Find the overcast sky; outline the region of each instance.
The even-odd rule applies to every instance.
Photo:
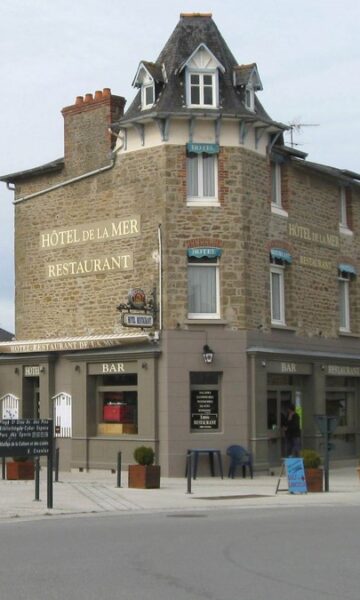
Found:
[[[360,4],[358,0],[303,0],[299,3],[288,0],[258,0],[253,3],[236,0],[78,0],[0,0],[0,175],[34,167],[63,156],[63,120],[60,109],[74,103],[76,96],[108,87],[116,94],[125,96],[129,104],[135,93],[131,84],[140,60],[155,60],[175,27],[181,12],[212,12],[214,20],[239,64],[256,61],[264,89],[258,96],[273,120],[318,125],[313,127],[303,127],[294,139],[310,160],[359,172],[360,108],[360,46],[359,42]],[[13,193],[0,183],[0,327],[14,332],[13,221]]]

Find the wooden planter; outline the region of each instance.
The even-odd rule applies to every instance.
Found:
[[[307,488],[308,492],[323,492],[323,470],[320,468],[309,468],[305,470],[305,476]]]
[[[34,464],[32,461],[28,461],[22,462],[15,461],[6,463],[7,475],[7,480],[34,480]]]
[[[128,488],[134,488],[149,489],[160,488],[160,465],[129,465],[128,472]]]

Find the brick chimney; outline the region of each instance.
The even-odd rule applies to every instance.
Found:
[[[111,152],[115,144],[116,140],[114,136],[110,134],[109,129],[110,124],[115,122],[122,116],[126,100],[120,96],[112,95],[110,88],[104,88],[103,91],[96,91],[94,95],[89,93],[84,96],[78,96],[74,105],[69,106],[62,109],[64,120],[64,138],[65,168],[68,175],[77,176],[109,164]]]

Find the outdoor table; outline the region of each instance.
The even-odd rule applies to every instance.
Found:
[[[223,478],[223,471],[222,464],[221,451],[217,449],[211,448],[192,448],[187,450],[187,460],[190,453],[193,457],[192,464],[192,471],[193,479],[196,479],[197,475],[197,472],[199,455],[203,454],[207,454],[209,458],[209,462],[211,475],[213,478],[215,475],[214,460],[214,456],[218,457],[217,458],[219,470],[222,480]],[[186,469],[185,476],[187,476],[188,460],[186,462]]]

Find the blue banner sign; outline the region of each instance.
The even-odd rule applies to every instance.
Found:
[[[197,247],[195,248],[188,248],[187,252],[188,256],[189,257],[201,259],[202,258],[215,258],[220,257],[222,253],[222,249],[221,248],[211,247]]]
[[[288,483],[288,489],[290,493],[296,494],[307,493],[307,487],[305,478],[305,474],[303,460],[302,458],[286,458],[285,461],[285,466],[287,475]]]

